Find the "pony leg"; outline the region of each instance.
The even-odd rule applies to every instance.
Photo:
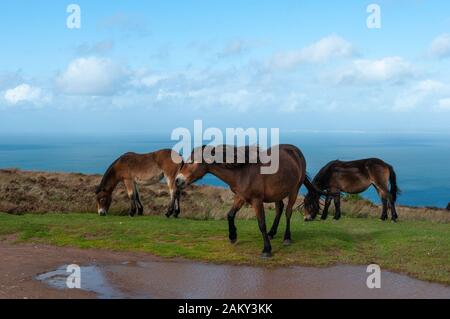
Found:
[[[234,244],[237,240],[237,230],[235,224],[235,217],[238,211],[241,209],[245,202],[237,196],[235,196],[233,205],[229,212],[228,213],[229,233],[229,238],[231,243]]]
[[[267,231],[265,217],[264,205],[262,200],[255,200],[251,203],[255,211],[257,217],[258,223],[258,225],[264,241],[264,248],[262,252],[262,257],[264,258],[268,258],[272,256],[272,249]]]
[[[181,192],[177,190],[176,193],[176,203],[175,214],[175,218],[179,218],[177,217],[179,216],[181,212],[180,203]]]
[[[270,239],[273,239],[277,233],[277,231],[282,213],[284,208],[284,204],[283,201],[278,201],[280,202],[276,202],[276,215],[272,226],[270,231],[269,231],[268,235]]]
[[[144,207],[142,203],[140,198],[140,194],[136,183],[134,183],[134,188],[135,200],[139,216],[142,216],[144,211]]]
[[[170,196],[170,202],[167,211],[165,215],[169,218],[170,216],[174,214],[175,200],[176,199],[175,196],[176,188],[173,184],[173,180],[168,177],[166,177],[167,182],[169,190]]]
[[[388,192],[382,188],[378,186],[376,186],[377,191],[382,203],[382,213],[380,218],[382,221],[386,221],[388,218],[388,195],[387,197]]]
[[[130,180],[124,180],[124,184],[127,190],[127,193],[130,200],[130,205],[129,216],[134,217],[136,213],[137,209],[136,202],[135,191],[134,182]]]
[[[340,195],[338,195],[334,196],[335,213],[334,220],[339,220],[341,217],[340,197]]]
[[[386,198],[383,198],[381,199],[382,203],[382,214],[380,218],[382,221],[386,221],[388,218],[388,202]]]
[[[331,202],[333,198],[331,196],[327,196],[325,202],[325,204],[321,218],[322,220],[326,220],[328,216],[328,211],[331,204]]]
[[[389,207],[391,211],[391,218],[393,222],[396,222],[398,218],[398,216],[397,214],[394,199],[393,201],[392,196],[389,196],[389,200],[388,201]],[[386,213],[386,217],[387,219],[387,215]]]
[[[289,197],[288,204],[286,210],[286,228],[284,238],[284,244],[289,246],[292,242],[291,238],[290,223],[293,207],[296,201],[297,197],[297,192],[296,192]]]

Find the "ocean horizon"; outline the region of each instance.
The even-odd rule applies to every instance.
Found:
[[[397,202],[402,205],[417,206],[446,207],[450,200],[450,135],[440,134],[399,134],[352,132],[291,132],[280,134],[280,144],[293,144],[300,148],[306,157],[308,173],[312,178],[322,166],[333,160],[350,160],[377,157],[394,166],[402,193]],[[147,133],[141,134],[130,133],[126,134],[94,135],[58,135],[44,134],[0,135],[0,169],[15,168],[24,170],[79,173],[90,174],[102,174],[115,159],[125,152],[147,153],[164,148],[171,148],[177,141],[170,141],[170,133],[164,134]],[[226,187],[228,186],[210,174],[196,184]],[[376,191],[372,188],[361,195],[376,203],[380,202]]]

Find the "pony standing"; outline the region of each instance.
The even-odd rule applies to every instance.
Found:
[[[228,213],[229,237],[231,243],[235,243],[237,239],[237,230],[235,224],[235,216],[244,204],[248,203],[252,206],[256,214],[260,231],[264,242],[263,257],[272,257],[270,240],[275,236],[284,207],[283,199],[288,198],[286,210],[286,228],[284,236],[284,244],[289,245],[291,241],[290,221],[294,204],[297,198],[300,187],[304,182],[311,194],[315,191],[312,185],[306,177],[306,161],[301,151],[293,145],[279,145],[278,150],[279,169],[274,174],[261,174],[261,167],[271,165],[261,163],[258,157],[259,149],[253,147],[253,152],[258,152],[257,156],[252,156],[252,147],[237,148],[230,146],[208,147],[207,152],[214,156],[219,152],[227,159],[233,156],[227,156],[227,152],[233,151],[234,157],[234,162],[220,161],[203,158],[206,146],[201,149],[202,158],[198,158],[196,150],[192,153],[188,163],[184,163],[176,179],[176,185],[181,189],[198,180],[209,173],[214,175],[229,185],[231,190],[234,194],[234,204]],[[264,203],[276,203],[276,216],[271,230],[267,232],[265,216]],[[245,152],[245,162],[240,164],[235,155],[240,152]],[[266,154],[272,154],[273,148],[268,150]],[[249,161],[253,157],[254,161]]]
[[[383,205],[381,218],[383,221],[388,219],[388,208],[391,212],[391,217],[393,222],[397,221],[398,217],[395,206],[397,197],[400,192],[398,187],[396,174],[392,166],[377,158],[366,159],[346,162],[340,161],[332,161],[322,168],[312,181],[313,185],[320,190],[327,193],[322,217],[323,221],[327,218],[328,210],[332,200],[334,200],[335,210],[334,220],[338,220],[341,216],[340,201],[340,193],[343,192],[353,194],[358,194],[363,192],[373,185],[377,191]],[[305,213],[305,220],[310,221],[314,220],[320,209],[320,194],[316,191],[307,193],[304,201]]]
[[[178,217],[180,210],[180,193],[176,190],[175,179],[178,172],[181,167],[182,159],[179,154],[169,149],[165,149],[159,151],[146,154],[126,153],[113,162],[104,175],[101,182],[96,191],[96,195],[98,214],[102,216],[106,215],[110,207],[112,200],[112,194],[119,182],[124,182],[130,202],[129,216],[133,216],[137,213],[142,216],[144,208],[139,195],[138,184],[154,184],[165,178],[169,189],[171,199],[166,216],[169,217],[173,214]]]

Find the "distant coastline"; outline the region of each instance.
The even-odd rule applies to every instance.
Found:
[[[303,152],[307,161],[307,172],[312,177],[323,166],[333,159],[350,160],[373,157],[381,158],[394,166],[397,173],[402,194],[399,198],[399,204],[416,207],[446,207],[450,200],[450,166],[448,162],[450,155],[450,139],[438,134],[390,134],[367,133],[363,134],[345,133],[294,133],[282,133],[281,142],[297,145]],[[23,170],[41,171],[78,172],[85,174],[103,174],[111,162],[123,153],[130,151],[144,153],[164,148],[171,148],[174,144],[168,134],[145,134],[110,134],[101,136],[75,135],[25,135],[20,136],[10,135],[6,138],[0,137],[0,168],[19,168]],[[199,185],[227,186],[213,176],[209,175],[200,181]],[[377,204],[379,200],[375,190],[371,190],[361,195]]]

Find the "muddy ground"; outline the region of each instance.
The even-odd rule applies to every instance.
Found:
[[[63,213],[79,212],[96,213],[95,196],[94,192],[101,179],[101,175],[89,175],[70,173],[29,172],[12,169],[1,169],[0,174],[0,211],[13,214],[58,212]],[[206,186],[191,186],[183,193],[181,205],[183,217],[201,219],[224,219],[230,207],[233,195],[228,189]],[[169,199],[168,191],[164,182],[149,186],[140,186],[141,195],[145,209],[145,214],[156,215],[165,213]],[[450,222],[450,212],[444,209],[430,208],[398,207],[398,212],[401,219],[408,220],[430,220],[440,222]],[[344,214],[355,217],[379,216],[381,208],[365,200],[351,201],[344,201],[342,206]],[[111,209],[112,214],[127,214],[129,203],[125,189],[120,183],[115,192]],[[250,218],[254,216],[253,211],[247,206],[239,212],[238,218]],[[297,205],[301,204],[303,198],[299,198]],[[273,208],[272,204],[267,206]]]
[[[13,244],[15,238],[6,238],[0,245],[1,258],[0,267],[0,298],[97,298],[99,294],[81,290],[55,289],[35,279],[37,275],[51,271],[68,264],[91,265],[104,265],[111,274],[109,279],[122,288],[130,289],[127,296],[142,296],[132,290],[140,285],[135,278],[137,273],[149,273],[145,267],[124,268],[123,264],[151,264],[157,262],[162,263],[161,259],[147,254],[139,253],[113,252],[101,250],[86,250],[74,248],[29,244]],[[12,214],[32,213],[36,214],[56,212],[61,213],[81,212],[94,214],[96,209],[94,191],[101,179],[99,175],[35,172],[28,172],[11,169],[2,169],[0,173],[0,211]],[[182,217],[201,219],[221,219],[225,217],[232,201],[232,193],[227,189],[202,186],[192,186],[183,193],[182,202]],[[150,186],[142,186],[141,191],[146,214],[164,214],[169,198],[168,192],[165,184],[162,183]],[[446,209],[399,207],[400,219],[419,220],[431,220],[441,222],[450,222],[450,214]],[[398,283],[394,277],[391,290],[392,297],[398,297],[398,291],[422,291],[429,288],[433,296],[440,297],[449,295],[447,288],[435,286],[422,288],[423,283],[402,278]],[[346,215],[363,217],[370,216],[379,216],[381,208],[365,200],[353,201],[343,202],[343,209]],[[116,214],[126,214],[129,204],[124,187],[120,185],[115,193],[112,212]],[[330,297],[327,291],[315,286],[318,280],[312,280],[311,285],[315,290],[309,290],[307,295],[300,288],[295,295],[286,296],[283,289],[279,289],[279,294],[271,297]],[[246,208],[239,214],[239,218],[250,218],[254,216],[251,208]],[[173,292],[168,291],[166,295],[154,295],[158,297],[181,297],[173,293],[180,290],[174,288]],[[218,269],[220,274],[234,274],[236,270]],[[305,270],[299,270],[302,280],[309,280],[309,274],[301,275]],[[252,291],[263,292],[266,290],[251,286]],[[199,290],[199,295],[192,295],[198,297],[203,293],[212,293],[205,290]],[[151,287],[144,286],[141,291],[148,291]],[[349,278],[357,278],[350,271]],[[344,268],[343,275],[348,274],[348,269]],[[188,291],[182,297],[191,296]],[[299,288],[304,281],[298,281]],[[226,291],[219,297],[226,297]],[[260,297],[270,297],[261,293]],[[317,291],[312,296],[310,291]],[[412,297],[421,296],[415,293]],[[298,204],[303,200],[299,197]],[[261,278],[267,278],[266,273]]]
[[[262,299],[271,298],[352,298],[387,299],[410,298],[450,298],[450,287],[419,281],[403,275],[382,271],[381,277],[382,289],[369,289],[366,284],[368,274],[365,266],[350,266],[340,265],[327,268],[293,267],[270,269],[253,267],[196,263],[178,259],[167,260],[146,254],[81,249],[28,244],[11,244],[6,241],[0,243],[2,258],[0,265],[0,298],[16,299],[93,298],[178,298],[184,299],[199,298],[241,299],[252,298]],[[81,289],[68,289],[66,285],[67,276],[66,267],[70,264],[81,265]]]
[[[0,299],[27,299],[46,298],[50,299],[59,298],[97,298],[96,293],[75,289],[56,289],[46,285],[36,280],[36,276],[54,269],[62,265],[74,264],[83,265],[87,265],[101,263],[119,264],[125,261],[131,262],[144,261],[153,261],[157,258],[147,254],[134,253],[114,252],[102,250],[86,250],[67,247],[63,248],[44,245],[26,244],[12,244],[5,241],[0,243],[0,248],[2,261],[0,263]]]

